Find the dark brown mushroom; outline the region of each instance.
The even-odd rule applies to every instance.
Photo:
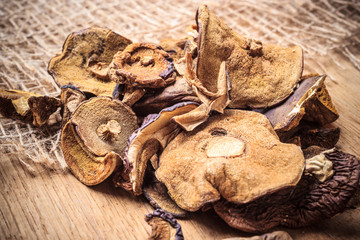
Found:
[[[39,127],[47,123],[48,120],[51,115],[58,109],[62,106],[62,102],[59,99],[47,96],[33,96],[28,99],[28,104],[33,116],[33,122],[32,122],[34,126]]]
[[[225,110],[224,114],[214,115],[208,121],[191,132],[182,132],[178,135],[166,146],[159,159],[159,167],[156,172],[157,179],[165,184],[171,197],[175,200],[178,206],[188,211],[196,211],[209,202],[214,202],[223,197],[229,201],[240,203],[250,202],[259,197],[289,186],[295,186],[300,179],[304,168],[304,158],[301,150],[298,146],[290,144],[284,144],[280,142],[270,123],[264,115],[250,111],[236,110]]]
[[[299,125],[300,120],[303,119],[324,125],[335,121],[339,116],[326,89],[324,82],[326,75],[311,77],[302,81],[299,86],[287,100],[280,105],[264,112],[268,118],[276,131],[279,134],[287,135],[289,131]]]
[[[275,227],[280,226],[296,228],[307,226],[313,224],[342,212],[345,208],[347,203],[355,192],[359,182],[360,172],[360,166],[359,161],[355,156],[336,150],[325,153],[326,158],[332,162],[333,166],[334,175],[329,179],[324,182],[320,182],[314,177],[307,175],[303,175],[299,183],[293,188],[286,189],[267,195],[247,204],[236,204],[223,200],[214,204],[214,208],[218,215],[222,218],[232,227],[248,232],[265,232]],[[307,159],[313,157],[320,153],[323,149],[317,147],[312,147],[303,151]]]
[[[223,240],[293,240],[293,239],[287,232],[281,231],[273,231],[275,232],[267,233],[266,233],[262,235],[250,237],[238,237],[222,239]]]
[[[156,209],[152,214],[148,214],[145,219],[148,224],[152,227],[152,233],[149,239],[156,240],[183,240],[184,238],[180,224],[177,221],[172,214],[165,211],[161,209]]]
[[[303,55],[302,50],[299,46],[289,47],[284,47],[267,44],[263,44],[259,41],[243,37],[234,32],[221,20],[208,10],[207,5],[202,5],[198,10],[196,14],[196,20],[199,33],[198,43],[197,72],[198,79],[209,92],[217,92],[217,86],[215,80],[219,71],[221,62],[226,61],[227,66],[232,86],[231,94],[232,100],[228,107],[232,108],[260,108],[269,107],[278,104],[289,96],[300,80],[303,68]]]
[[[137,118],[130,108],[118,100],[113,100],[106,97],[96,97],[83,102],[79,105],[62,131],[61,144],[65,159],[72,172],[82,182],[87,185],[92,185],[97,184],[104,180],[114,171],[117,166],[122,165],[125,150],[129,136],[137,129]]]
[[[116,84],[107,78],[107,69],[113,58],[116,52],[124,50],[126,46],[130,44],[130,40],[106,28],[89,28],[70,34],[65,41],[61,54],[51,59],[48,67],[48,71],[59,86],[71,84],[85,92],[89,92],[96,95],[107,96],[111,96],[113,90]]]

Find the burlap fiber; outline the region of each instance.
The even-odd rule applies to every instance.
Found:
[[[195,10],[203,2],[237,32],[270,43],[278,43],[283,45],[296,44],[303,47],[306,59],[327,55],[332,62],[331,53],[335,51],[344,55],[360,71],[360,1],[356,0],[263,0],[253,1],[249,0],[219,1],[192,1],[188,0],[176,1],[161,0],[157,1],[85,0],[50,1],[42,0],[13,0],[7,1],[1,0],[0,7],[0,88],[25,90],[53,96],[59,95],[59,89],[47,72],[48,61],[59,52],[66,37],[72,32],[93,26],[106,27],[134,41],[157,42],[163,38],[184,36],[186,27],[194,23]],[[30,125],[1,117],[0,126],[0,153],[9,155],[21,161],[30,171],[36,162],[53,169],[65,170],[66,166],[59,145],[59,129],[55,127],[34,128]]]

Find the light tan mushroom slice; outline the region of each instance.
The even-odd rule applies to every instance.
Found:
[[[163,110],[158,114],[149,116],[152,118],[147,119],[145,124],[130,138],[130,142],[126,154],[127,160],[131,168],[129,175],[130,182],[132,185],[132,189],[135,194],[142,194],[142,188],[143,180],[147,164],[150,158],[160,150],[164,148],[170,139],[177,135],[181,128],[173,121],[173,117],[184,114],[196,108],[198,105],[194,103],[180,103]]]
[[[299,86],[289,98],[284,103],[265,112],[265,114],[268,118],[276,131],[280,134],[287,132],[298,126],[301,119],[309,120],[320,123],[322,125],[330,123],[336,120],[339,116],[326,89],[324,82],[326,75],[322,75],[309,78],[302,81]]]
[[[120,101],[111,99],[106,97],[95,97],[80,104],[72,116],[71,121],[74,125],[77,133],[88,150],[93,154],[97,156],[103,156],[112,151],[117,153],[122,157],[124,156],[124,152],[127,145],[128,139],[133,132],[138,128],[137,118],[131,109]]]
[[[156,171],[156,177],[166,185],[170,195],[175,201],[179,207],[189,211],[196,211],[207,203],[217,201],[222,197],[228,201],[236,203],[246,203],[267,194],[289,186],[295,186],[302,176],[304,165],[304,157],[300,148],[296,145],[281,143],[267,118],[262,114],[250,111],[234,110],[225,110],[224,114],[212,116],[207,122],[191,132],[182,132],[169,143],[160,156],[159,167]]]
[[[75,86],[85,92],[89,92],[96,95],[111,96],[116,84],[107,78],[106,70],[116,52],[124,50],[126,46],[130,44],[130,40],[106,28],[89,28],[70,34],[65,41],[62,52],[61,54],[51,59],[49,63],[48,70],[58,85],[61,86],[70,84]]]
[[[112,81],[121,84],[126,84],[131,87],[144,88],[162,88],[171,83],[175,80],[173,73],[174,69],[173,61],[165,51],[159,46],[149,43],[133,43],[128,46],[122,51],[118,52],[114,57],[109,69],[109,76]]]
[[[215,80],[216,79],[222,62],[226,61],[227,66],[231,81],[232,88],[231,93],[232,100],[229,106],[231,108],[243,108],[247,107],[256,108],[265,108],[279,103],[289,96],[300,80],[303,68],[303,54],[302,50],[299,46],[289,47],[284,47],[267,44],[263,44],[259,41],[246,38],[237,34],[220,19],[210,12],[207,6],[203,5],[197,10],[196,19],[199,33],[198,44],[197,71],[197,75],[200,81],[209,92],[216,92],[218,87]]]
[[[102,182],[111,175],[111,174],[121,162],[121,158],[118,154],[114,152],[110,152],[103,156],[102,157],[96,156],[87,150],[82,141],[78,136],[71,121],[68,121],[64,127],[62,131],[61,140],[61,145],[65,160],[70,169],[75,176],[79,180],[86,185],[90,186],[98,184]]]

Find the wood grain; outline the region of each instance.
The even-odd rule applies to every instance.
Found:
[[[87,187],[76,180],[69,172],[63,173],[57,173],[37,166],[35,176],[28,171],[16,158],[2,156],[0,163],[0,220],[1,224],[0,239],[145,239],[150,235],[151,229],[144,220],[144,216],[153,210],[142,197],[135,197],[125,191],[113,187],[109,180],[95,187]],[[341,129],[341,136],[338,147],[350,153],[360,156],[360,124],[359,71],[339,55],[334,54],[334,58],[344,67],[339,66],[325,57],[306,61],[306,72],[327,73],[329,77],[326,83],[333,100],[341,116],[336,123]],[[319,223],[311,227],[300,229],[281,229],[288,231],[294,239],[360,239],[360,207],[349,209],[331,219]],[[179,220],[186,239],[218,239],[250,235],[229,227],[211,210],[204,213],[195,213],[186,219]]]

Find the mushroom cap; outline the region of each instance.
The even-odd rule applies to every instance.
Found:
[[[48,71],[59,86],[71,84],[77,87],[82,91],[104,96],[111,96],[113,90],[116,84],[108,79],[103,79],[95,74],[94,75],[94,70],[98,71],[98,68],[106,68],[106,65],[110,64],[115,53],[124,49],[132,41],[106,28],[89,28],[77,32],[71,33],[65,41],[61,54],[56,56],[50,60],[48,67]]]
[[[121,158],[117,153],[111,152],[102,157],[96,156],[87,150],[82,141],[76,133],[74,125],[69,120],[65,125],[62,131],[61,138],[61,145],[63,154],[67,164],[71,171],[79,181],[88,186],[99,184],[112,174],[112,173],[121,162]]]
[[[313,177],[304,175],[295,188],[288,188],[264,197],[247,204],[236,204],[225,201],[220,201],[214,204],[214,208],[218,215],[232,227],[248,232],[266,232],[275,227],[282,226],[295,228],[307,226],[333,216],[341,212],[345,209],[347,203],[355,192],[359,182],[360,172],[360,166],[359,161],[355,156],[336,150],[329,153],[325,153],[326,158],[332,162],[334,174],[332,178],[322,183],[318,181]],[[313,148],[304,150],[305,157],[310,158],[322,151]]]
[[[122,158],[124,156],[124,152],[130,135],[138,128],[137,118],[131,109],[120,101],[104,97],[95,97],[81,103],[71,117],[71,122],[75,127],[76,132],[88,150],[93,154],[97,156],[104,156],[112,151],[119,154]]]
[[[304,159],[301,149],[295,145],[281,143],[266,117],[259,113],[240,110],[225,110],[224,114],[212,116],[207,122],[191,132],[182,132],[169,143],[160,156],[159,167],[156,171],[157,178],[167,186],[170,195],[181,208],[190,211],[195,211],[201,208],[204,204],[219,200],[221,196],[229,201],[239,203],[245,203],[288,186],[295,186],[300,179],[304,168]]]
[[[202,5],[197,11],[196,18],[199,33],[198,44],[197,73],[199,79],[209,91],[216,92],[217,86],[215,81],[221,64],[224,60],[226,62],[230,77],[232,86],[231,94],[232,100],[228,107],[233,108],[264,108],[278,104],[289,96],[300,80],[303,68],[303,54],[302,50],[299,46],[285,47],[267,44],[240,36],[236,33],[212,13],[208,9],[206,5]]]
[[[109,76],[111,80],[121,84],[127,84],[133,87],[160,88],[164,87],[175,80],[171,76],[174,70],[173,60],[170,58],[168,53],[164,51],[161,47],[150,43],[134,43],[127,46],[123,51],[119,51],[114,57],[109,72]]]
[[[304,119],[319,123],[323,125],[330,123],[336,120],[339,116],[326,89],[324,82],[326,75],[319,76],[311,77],[302,81],[299,86],[287,100],[280,105],[273,108],[265,112],[266,115],[277,132],[285,132],[290,130],[299,125],[300,120],[304,118]]]

